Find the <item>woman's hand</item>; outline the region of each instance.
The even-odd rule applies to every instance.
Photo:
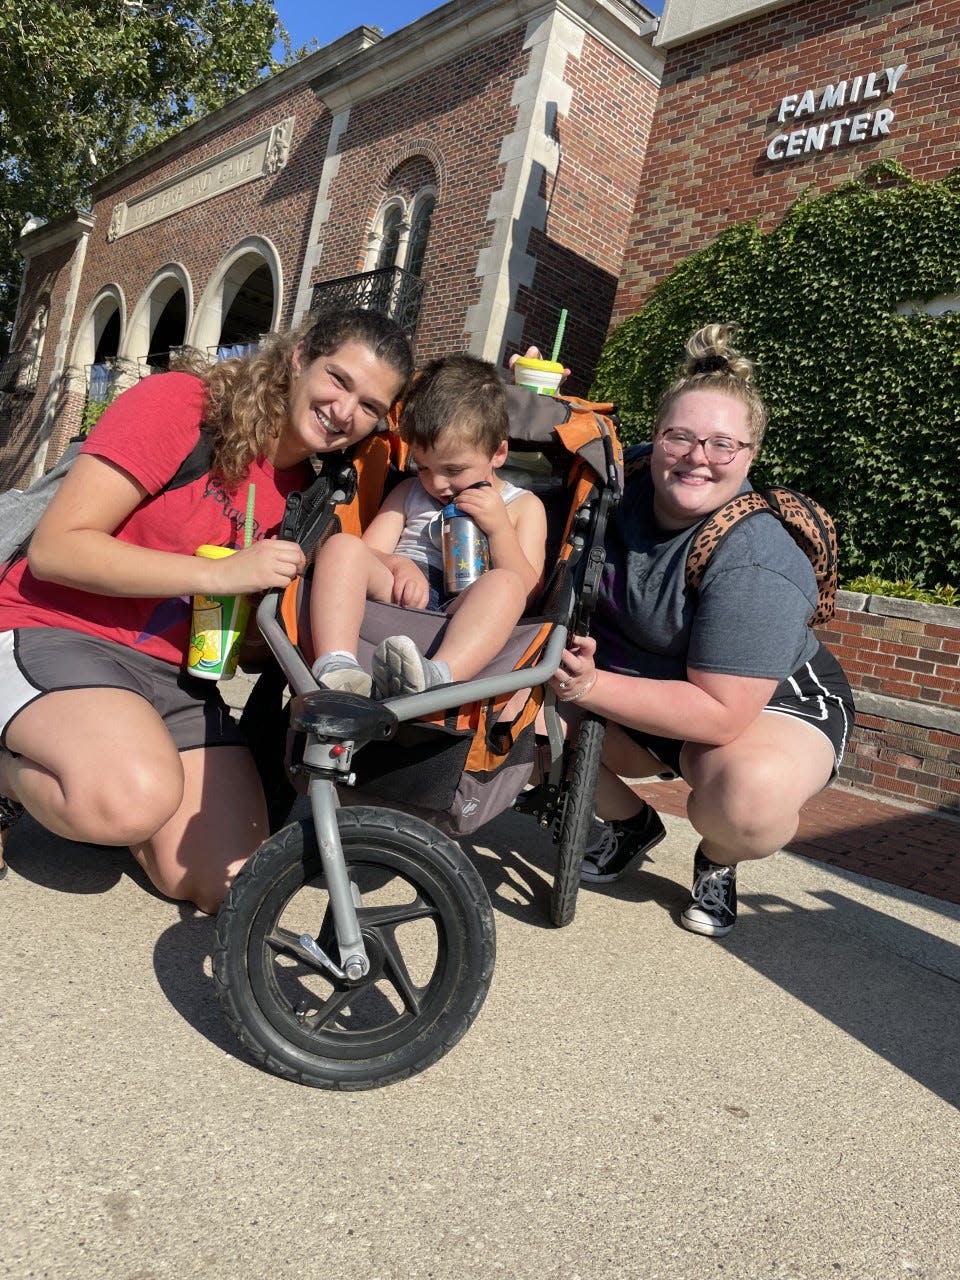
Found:
[[[540,349],[535,346],[530,346],[524,354],[525,358],[538,359],[543,359]],[[508,363],[508,367],[512,372],[516,361],[519,357],[519,353],[515,353],[509,357]],[[564,367],[561,379],[561,385],[570,375],[571,371],[568,367]]]
[[[205,594],[214,595],[247,594],[276,587],[283,588],[305,569],[305,557],[298,542],[269,538],[254,543],[230,556],[217,560],[203,561],[209,567],[211,587]]]
[[[594,662],[596,643],[592,637],[586,636],[574,637],[569,648],[564,649],[559,667],[549,682],[561,702],[574,701],[584,698],[593,688],[597,678],[597,669]]]

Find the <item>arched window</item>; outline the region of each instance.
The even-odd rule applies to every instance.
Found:
[[[22,363],[17,385],[25,389],[36,388],[42,358],[49,315],[49,307],[45,302],[38,309],[22,352]]]
[[[410,273],[419,277],[421,275],[435,202],[435,197],[431,191],[417,200],[415,205],[405,268]]]
[[[376,262],[376,270],[401,265],[398,261],[402,225],[403,221],[403,208],[398,204],[392,204],[385,211],[382,218],[380,234],[380,246]]]
[[[420,158],[403,166],[391,179],[390,192],[374,218],[366,269],[378,274],[370,281],[368,304],[389,314],[410,333],[415,329],[420,310],[423,292],[422,276],[432,218],[436,201],[436,189],[433,184],[416,187],[416,181],[424,182],[426,162]]]

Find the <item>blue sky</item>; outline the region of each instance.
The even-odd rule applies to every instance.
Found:
[[[380,27],[387,36],[440,6],[441,0],[349,0],[345,5],[329,0],[274,0],[274,6],[279,17],[289,31],[294,46],[305,44],[313,37],[321,47],[361,25]],[[656,13],[661,13],[664,0],[644,0],[646,7]]]

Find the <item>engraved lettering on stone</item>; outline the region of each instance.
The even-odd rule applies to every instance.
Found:
[[[162,183],[140,197],[114,207],[107,239],[115,239],[170,216],[267,174],[276,172],[285,165],[289,152],[295,117],[290,117],[222,152],[212,159]]]

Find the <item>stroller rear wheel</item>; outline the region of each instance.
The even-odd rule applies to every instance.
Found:
[[[574,919],[584,852],[594,819],[594,797],[600,767],[606,721],[588,712],[581,720],[572,762],[565,785],[566,793],[557,834],[558,854],[550,907],[550,920],[556,927],[563,927]]]
[[[340,809],[336,819],[371,970],[357,981],[331,976],[299,941],[307,933],[328,956],[339,959],[332,916],[312,820],[289,825],[265,842],[237,876],[218,914],[214,977],[227,1020],[251,1055],[272,1073],[312,1086],[350,1090],[385,1085],[419,1072],[440,1058],[462,1037],[480,1010],[492,977],[495,957],[495,927],[489,899],[479,875],[457,845],[421,819],[377,807],[360,806]]]

